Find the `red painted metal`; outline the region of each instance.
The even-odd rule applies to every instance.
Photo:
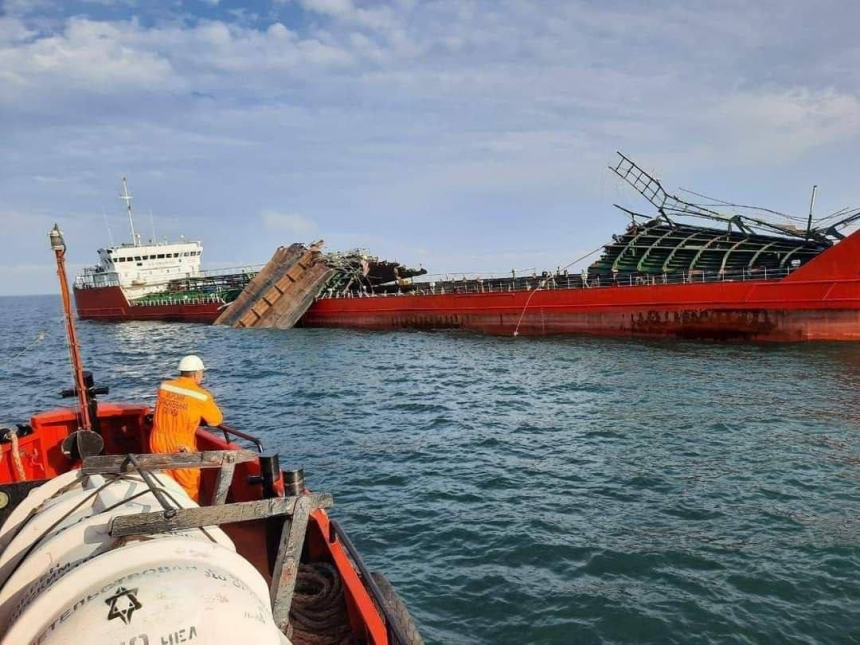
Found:
[[[860,234],[859,230],[781,280],[757,280],[581,288],[465,294],[380,296],[364,298],[329,298],[316,301],[299,321],[302,327],[341,327],[377,330],[400,329],[463,329],[501,335],[517,333],[525,335],[586,334],[613,336],[656,336],[773,341],[832,340],[860,340]],[[80,317],[107,320],[144,319],[211,322],[218,316],[217,304],[150,307],[131,307],[118,287],[74,291]]]
[[[367,635],[367,644],[372,645],[383,645],[389,642],[385,624],[372,599],[342,545],[337,539],[330,539],[332,534],[329,517],[324,510],[317,510],[311,513],[312,522],[308,528],[309,539],[308,543],[312,559],[330,559],[340,573],[343,584],[352,627],[356,631],[363,630]]]
[[[516,329],[523,335],[544,335],[578,333],[601,335],[669,336],[783,341],[806,340],[860,340],[860,279],[844,280],[728,282],[694,284],[568,289],[472,294],[422,295],[318,300],[305,315],[301,324],[310,327],[348,327],[370,329],[409,329],[457,328],[510,336]]]
[[[139,320],[153,320],[183,322],[212,323],[220,314],[222,305],[215,303],[159,305],[155,306],[132,305],[126,298],[121,288],[117,286],[96,288],[74,288],[74,294],[78,316],[82,319],[110,321]]]
[[[456,328],[502,335],[545,335],[573,333],[624,336],[657,336],[774,341],[830,340],[860,340],[860,230],[783,279],[565,289],[484,293],[323,299],[316,302],[301,319],[304,327],[346,327],[370,329],[423,329]]]
[[[808,262],[785,279],[790,282],[821,280],[852,280],[857,279],[860,272],[860,229]]]

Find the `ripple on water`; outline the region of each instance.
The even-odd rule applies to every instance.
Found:
[[[104,325],[80,324],[85,361],[116,398],[151,402],[158,380],[172,375],[178,355],[199,352],[211,367],[206,380],[235,426],[262,434],[268,448],[280,450],[284,467],[304,466],[310,486],[335,494],[334,514],[351,534],[371,568],[385,571],[407,602],[429,643],[689,643],[851,642],[860,636],[860,345],[753,346],[579,338],[545,339],[495,338],[455,333],[367,333],[335,330],[241,331],[202,326],[147,323]],[[69,384],[57,298],[0,299],[0,424],[26,420],[33,409],[57,406],[56,392]],[[19,358],[12,358],[44,329],[45,340]]]

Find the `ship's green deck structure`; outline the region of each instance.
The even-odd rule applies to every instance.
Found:
[[[801,265],[831,246],[819,240],[808,240],[705,227],[664,221],[661,217],[645,223],[632,223],[623,234],[613,236],[613,241],[605,246],[601,257],[588,268],[589,276],[620,274],[653,275],[699,272],[711,274],[730,274],[760,270],[780,271]]]
[[[665,191],[660,181],[620,152],[619,161],[609,168],[656,208],[657,214],[647,215],[617,206],[634,220],[622,235],[613,235],[613,241],[604,246],[602,256],[587,269],[590,277],[606,276],[615,279],[620,276],[650,277],[671,274],[691,275],[707,274],[719,279],[727,275],[784,274],[812,259],[844,237],[838,230],[860,219],[860,209],[844,209],[813,221],[814,190],[808,218],[786,215],[769,209],[729,203],[702,195],[709,203],[697,204],[682,199]],[[688,223],[689,218],[719,222],[721,226],[701,226]]]
[[[241,273],[218,276],[211,276],[174,280],[166,283],[164,291],[154,292],[133,300],[131,304],[135,306],[163,306],[207,303],[216,302],[229,303],[236,299],[251,279],[255,276],[256,272],[246,271]]]

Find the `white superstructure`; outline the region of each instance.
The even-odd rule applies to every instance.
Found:
[[[129,300],[164,290],[166,283],[174,279],[200,277],[200,267],[203,245],[200,241],[160,242],[141,243],[140,236],[135,233],[131,204],[132,197],[128,192],[125,178],[123,178],[123,194],[119,197],[126,201],[133,242],[98,250],[99,262],[96,266],[86,268],[76,280],[75,285],[78,289],[121,286]]]

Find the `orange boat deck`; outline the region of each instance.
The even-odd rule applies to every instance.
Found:
[[[0,522],[34,486],[79,466],[81,462],[73,462],[62,453],[61,444],[78,426],[76,410],[69,408],[61,408],[33,416],[29,427],[19,428],[15,441],[6,440],[0,443],[0,484],[13,484],[3,489],[10,497]],[[320,509],[311,512],[301,561],[328,563],[336,568],[342,581],[351,636],[357,642],[380,645],[392,642],[387,625],[356,568],[363,566],[356,554],[348,553],[324,510]],[[105,455],[145,454],[149,452],[150,410],[147,406],[109,403],[99,403],[98,416]],[[274,556],[271,536],[279,536],[284,519],[276,517],[221,526],[235,543],[238,553],[251,562],[267,580],[271,581]],[[236,463],[227,498],[228,503],[261,500],[265,496],[262,483],[254,483],[261,474],[260,460]],[[201,428],[196,432],[199,450],[235,450],[241,447]],[[209,469],[202,472],[200,500],[212,499],[217,470]],[[282,479],[279,485],[283,496]]]

